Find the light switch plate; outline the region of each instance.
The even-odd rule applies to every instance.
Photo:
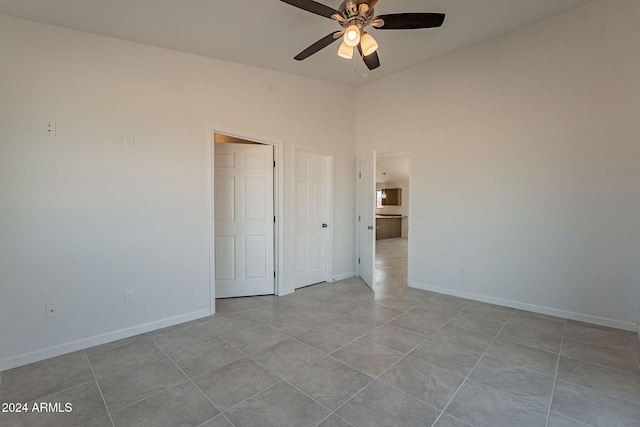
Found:
[[[123,144],[125,148],[135,148],[135,135],[125,134],[123,140]]]

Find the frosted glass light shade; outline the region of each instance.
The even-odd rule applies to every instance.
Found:
[[[339,56],[346,59],[352,59],[353,57],[353,52],[354,48],[349,46],[343,41],[340,46],[338,53]]]
[[[344,43],[348,46],[353,47],[357,46],[360,42],[361,38],[361,31],[359,27],[355,25],[351,25],[345,30],[344,37]]]
[[[361,46],[363,54],[363,56],[367,56],[373,53],[378,49],[378,45],[374,38],[369,34],[368,33],[364,33],[361,40]]]

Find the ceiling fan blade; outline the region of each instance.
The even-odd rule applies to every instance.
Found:
[[[445,18],[445,14],[439,13],[401,13],[397,14],[380,15],[374,18],[384,20],[384,25],[377,28],[382,29],[414,29],[440,27],[443,23]]]
[[[360,45],[358,45],[358,50],[365,64],[369,70],[373,70],[379,67],[380,63],[379,58],[377,52],[375,52],[367,56],[364,56]]]
[[[332,15],[337,14],[341,14],[337,10],[319,3],[312,0],[280,0],[293,6],[312,13],[332,19]]]
[[[337,38],[335,35],[341,32],[335,32],[330,34],[319,40],[298,54],[294,59],[301,61],[316,53],[334,42],[339,39],[339,35]]]

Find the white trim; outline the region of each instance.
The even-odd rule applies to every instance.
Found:
[[[636,324],[636,332],[638,336],[639,340],[640,338],[640,322],[639,322],[637,323]]]
[[[334,219],[334,153],[318,149],[295,144],[292,151],[292,163],[290,180],[291,184],[291,193],[295,201],[296,192],[295,193],[297,155],[300,152],[321,156],[327,167],[327,180],[326,203],[324,215],[329,225],[326,236],[325,259],[325,281],[332,280],[333,274],[333,248],[335,224]],[[296,276],[293,270],[295,262],[291,262],[292,277]],[[291,203],[294,211],[296,203]],[[295,247],[292,251],[295,258]],[[292,214],[292,218],[295,218],[295,213]],[[295,290],[295,281],[292,286]],[[295,224],[294,226],[294,236],[295,234]]]
[[[15,356],[0,360],[0,372],[20,366],[77,351],[145,333],[163,328],[206,317],[210,315],[210,309],[205,309],[190,313],[167,318],[130,327],[87,338],[58,345]]]
[[[215,313],[215,256],[213,245],[215,234],[214,205],[214,177],[215,173],[214,164],[215,142],[213,137],[216,133],[273,146],[274,150],[274,158],[276,163],[274,177],[274,214],[277,220],[274,228],[274,250],[276,270],[276,276],[274,284],[274,294],[279,296],[290,293],[284,288],[284,228],[283,224],[284,212],[284,142],[278,139],[257,135],[216,125],[210,126],[209,140],[210,174],[209,178],[210,208],[210,276],[209,280],[211,313]]]
[[[346,279],[353,277],[357,275],[357,272],[355,271],[351,271],[353,272],[346,273],[339,275],[333,277],[332,281],[338,281]]]
[[[632,323],[580,313],[531,304],[471,293],[463,291],[419,283],[411,282],[409,287],[468,299],[532,312],[573,320],[630,331],[634,330],[636,326]]]

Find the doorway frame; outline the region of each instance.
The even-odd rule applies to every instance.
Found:
[[[407,157],[409,161],[409,190],[408,194],[409,206],[408,214],[409,218],[414,217],[411,212],[413,208],[413,204],[411,202],[413,199],[413,193],[414,189],[412,184],[413,178],[413,155],[411,151],[403,151],[401,152],[396,152],[381,154],[376,157],[376,161],[384,160]],[[411,245],[411,226],[409,222],[407,233],[407,281],[406,285],[409,287],[410,283],[412,283],[411,276],[412,254]],[[374,282],[375,280],[375,274],[374,276]]]
[[[327,167],[327,185],[325,211],[326,218],[329,225],[326,238],[325,257],[325,282],[334,282],[333,271],[333,252],[334,230],[334,205],[333,201],[334,197],[334,154],[330,152],[318,149],[306,147],[294,143],[291,158],[291,176],[290,176],[292,200],[293,200],[292,207],[291,218],[295,218],[296,201],[296,162],[298,158],[298,153],[304,152],[316,155],[322,156]],[[293,277],[295,273],[295,263],[292,261],[291,276]],[[295,224],[292,231],[295,236]],[[292,286],[295,292],[295,281]],[[297,254],[293,253],[294,258]],[[294,247],[291,251],[295,251]]]
[[[283,165],[284,159],[284,144],[282,140],[254,134],[217,125],[211,125],[209,129],[208,142],[208,154],[209,162],[208,169],[209,175],[208,179],[209,185],[208,193],[209,217],[209,295],[210,313],[215,315],[215,207],[214,203],[215,173],[215,142],[214,137],[215,133],[246,140],[273,147],[275,160],[273,193],[274,201],[274,214],[276,218],[274,225],[274,264],[275,268],[274,289],[274,295],[280,295],[282,290],[282,276],[284,269],[284,228],[282,224],[284,205],[283,195],[284,185]]]

